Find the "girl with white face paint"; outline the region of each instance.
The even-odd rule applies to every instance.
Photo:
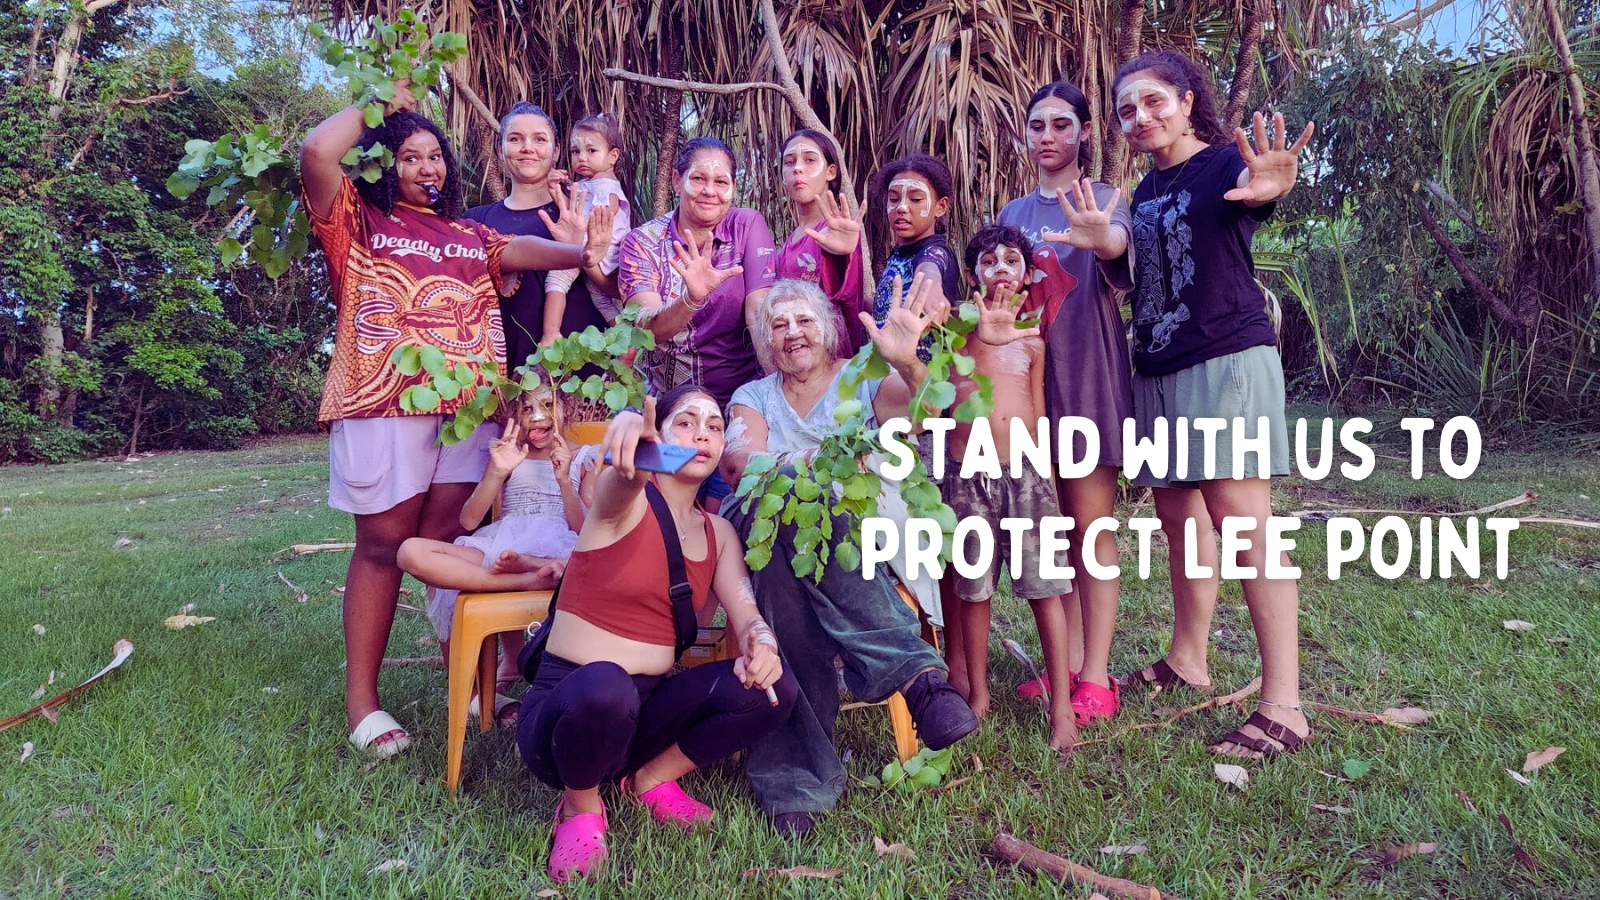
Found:
[[[929,155],[914,155],[893,161],[877,174],[871,195],[875,204],[882,204],[890,231],[892,247],[873,297],[872,316],[881,325],[890,310],[891,286],[896,278],[907,284],[917,274],[930,281],[938,289],[931,306],[937,322],[942,322],[949,315],[951,301],[958,297],[962,281],[960,265],[940,227],[951,206],[952,177],[945,163]],[[930,340],[924,342],[919,353],[925,361],[929,356]]]
[[[621,243],[631,228],[631,207],[616,171],[622,155],[622,136],[617,118],[607,112],[586,117],[573,126],[570,137],[570,162],[572,174],[579,179],[574,186],[575,191],[583,191],[585,210],[613,203],[617,208],[612,227],[612,248],[600,263],[598,275],[582,273],[590,296],[607,324],[614,324],[620,312],[616,274]],[[546,278],[546,317],[541,346],[547,346],[567,332],[561,330],[561,318],[566,296],[581,275],[577,269],[551,271]]]
[[[778,278],[796,278],[817,284],[832,301],[846,340],[839,350],[847,358],[867,342],[866,335],[859,322],[859,314],[866,306],[864,266],[861,251],[862,219],[866,209],[863,202],[854,217],[848,213],[841,187],[837,153],[831,140],[820,132],[808,129],[795,132],[786,141],[781,159],[783,186],[798,224],[778,253],[776,266]]]
[[[1128,344],[1115,290],[1131,286],[1129,247],[1132,219],[1119,189],[1084,178],[1080,164],[1094,135],[1087,98],[1073,83],[1062,81],[1042,86],[1031,99],[1023,129],[1030,157],[1038,171],[1037,190],[1004,206],[996,222],[1019,228],[1033,244],[1032,274],[1021,310],[1038,310],[1045,348],[1044,411],[1048,417],[1078,416],[1094,421],[1101,439],[1095,468],[1085,477],[1054,481],[1061,514],[1071,517],[1076,527],[1069,537],[1069,561],[1078,574],[1070,591],[1062,594],[1067,652],[1066,673],[1047,660],[1045,675],[1018,687],[1019,696],[1041,700],[1048,684],[1051,700],[1070,696],[1073,717],[1081,728],[1114,715],[1121,702],[1108,667],[1119,594],[1119,581],[1092,579],[1083,563],[1085,528],[1097,518],[1114,515],[1121,453],[1121,422],[1132,413]],[[1114,567],[1118,558],[1115,537],[1102,531],[1092,547],[1092,560]],[[953,661],[963,642],[951,640],[952,671],[960,671]]]
[[[1118,122],[1134,151],[1150,153],[1155,167],[1133,192],[1134,416],[1139,439],[1150,439],[1158,427],[1168,430],[1168,442],[1187,441],[1187,467],[1158,477],[1143,469],[1133,481],[1153,489],[1156,510],[1176,559],[1196,559],[1201,566],[1215,566],[1217,557],[1211,523],[1224,516],[1254,517],[1258,527],[1243,536],[1250,548],[1238,562],[1258,575],[1241,581],[1262,657],[1262,688],[1257,711],[1212,747],[1214,753],[1243,758],[1268,757],[1295,750],[1311,733],[1299,701],[1298,590],[1294,580],[1266,578],[1266,523],[1272,512],[1270,476],[1289,473],[1283,375],[1264,295],[1254,276],[1250,238],[1297,179],[1297,157],[1314,130],[1311,125],[1288,147],[1283,115],[1274,115],[1275,135],[1269,140],[1261,113],[1254,116],[1254,147],[1240,128],[1231,141],[1218,120],[1216,96],[1209,75],[1195,62],[1170,51],[1139,58],[1121,67],[1111,88]],[[1127,684],[1208,686],[1207,651],[1218,580],[1188,579],[1175,567],[1172,573],[1175,614],[1173,641],[1165,657],[1128,677]],[[1221,432],[1211,447],[1174,428],[1177,422],[1214,417],[1248,423],[1245,435]],[[1262,433],[1270,445],[1266,460],[1251,456],[1241,472],[1235,472],[1233,440]],[[1197,525],[1192,539],[1185,528],[1191,520]]]
[[[640,802],[660,824],[689,829],[714,825],[714,810],[687,794],[677,783],[683,775],[750,747],[790,715],[799,686],[780,660],[777,638],[757,608],[741,540],[728,522],[698,506],[695,499],[702,482],[715,468],[723,452],[723,420],[720,408],[706,391],[691,382],[646,402],[643,412],[623,411],[610,424],[599,448],[614,464],[603,472],[551,617],[548,645],[525,700],[517,737],[522,759],[538,779],[563,793],[555,812],[549,875],[558,882],[597,875],[607,856],[607,820],[599,786],[621,779],[620,792]],[[708,623],[719,602],[727,613],[730,640],[740,653],[738,659],[707,663],[674,675],[676,630],[667,549],[669,539],[679,545],[697,619]],[[675,474],[654,476],[634,466],[636,450],[646,441],[668,441],[700,452]]]

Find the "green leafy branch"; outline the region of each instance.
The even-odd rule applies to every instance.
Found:
[[[474,356],[451,363],[438,347],[411,345],[398,347],[390,359],[403,376],[414,379],[426,371],[428,379],[405,388],[398,401],[406,412],[433,413],[450,406],[451,421],[442,431],[441,442],[449,446],[467,438],[480,423],[493,419],[499,409],[540,384],[542,372],[561,393],[605,404],[611,412],[643,404],[647,384],[630,362],[637,352],[655,348],[655,338],[649,330],[638,326],[639,309],[630,306],[613,326],[602,332],[596,325],[566,336],[537,351],[507,377],[495,360]]]
[[[184,158],[165,184],[168,192],[181,200],[206,187],[206,205],[232,214],[217,247],[222,265],[229,266],[242,257],[260,266],[272,279],[280,276],[309,249],[310,221],[299,199],[296,135],[275,134],[264,124],[236,135],[229,132],[214,141],[196,139],[186,142]],[[443,65],[465,53],[465,37],[452,31],[429,36],[425,25],[409,10],[402,10],[392,25],[375,16],[368,20],[368,36],[347,45],[314,23],[309,30],[322,44],[322,58],[335,67],[334,76],[346,79],[352,101],[362,108],[368,128],[383,123],[384,103],[394,98],[399,80],[407,78],[420,85],[437,86]],[[353,176],[375,183],[393,162],[392,152],[378,143],[365,151],[355,146],[341,160]]]
[[[751,459],[736,492],[756,515],[747,541],[746,564],[755,571],[770,564],[779,525],[797,525],[792,566],[797,576],[820,580],[831,557],[850,572],[861,565],[860,533],[863,519],[877,516],[882,480],[867,464],[870,457],[883,452],[878,428],[867,426],[874,410],[854,397],[864,381],[887,377],[891,366],[868,344],[848,363],[839,385],[841,400],[833,414],[838,425],[814,452],[786,461],[764,453]],[[966,423],[993,410],[992,382],[976,372],[974,360],[961,352],[978,322],[977,307],[964,303],[943,326],[935,326],[926,378],[911,399],[912,422],[918,423],[955,405],[956,390],[951,373],[971,378],[977,387],[950,415]],[[948,560],[956,518],[918,459],[897,487],[911,517],[936,519],[943,533],[941,556]],[[832,516],[843,515],[849,526],[844,534],[836,534]]]

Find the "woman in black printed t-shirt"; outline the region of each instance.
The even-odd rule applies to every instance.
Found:
[[[1298,588],[1293,579],[1269,577],[1265,546],[1271,507],[1270,476],[1288,474],[1288,444],[1284,413],[1284,381],[1264,292],[1254,279],[1251,237],[1297,180],[1297,155],[1311,137],[1311,126],[1288,148],[1282,115],[1273,116],[1277,135],[1269,142],[1263,116],[1254,116],[1254,151],[1242,128],[1231,138],[1219,124],[1212,81],[1200,65],[1172,51],[1146,55],[1121,67],[1112,86],[1115,113],[1132,149],[1151,155],[1154,166],[1133,194],[1134,411],[1141,440],[1166,430],[1169,463],[1159,475],[1146,466],[1134,480],[1154,489],[1156,509],[1176,561],[1193,557],[1216,573],[1218,562],[1213,526],[1228,517],[1254,517],[1255,527],[1240,534],[1250,544],[1237,561],[1257,574],[1241,581],[1262,657],[1262,687],[1258,710],[1211,748],[1215,753],[1246,758],[1268,757],[1296,749],[1310,732],[1299,701]],[[1174,638],[1167,656],[1128,678],[1131,683],[1208,686],[1206,651],[1218,589],[1218,578],[1184,579],[1175,561],[1172,580],[1175,606]],[[1210,435],[1194,427],[1197,419],[1224,420],[1224,428]],[[1188,519],[1195,520],[1194,537],[1185,534]]]

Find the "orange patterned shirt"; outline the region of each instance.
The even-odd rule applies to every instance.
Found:
[[[409,344],[437,346],[452,362],[474,356],[505,362],[505,340],[495,285],[501,281],[500,258],[511,239],[475,221],[448,218],[398,202],[391,216],[362,200],[349,178],[345,178],[327,218],[310,213],[313,231],[326,251],[337,312],[333,356],[319,413],[320,423],[346,418],[394,417],[411,414],[400,409],[399,396],[410,385],[432,381],[425,371],[407,378],[389,361],[396,348]],[[458,401],[443,401],[435,413],[453,413]]]

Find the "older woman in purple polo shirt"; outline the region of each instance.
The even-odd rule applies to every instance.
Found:
[[[654,333],[658,348],[643,355],[642,362],[653,392],[662,393],[682,382],[700,382],[725,408],[735,389],[764,375],[754,352],[748,325],[775,277],[775,246],[767,225],[757,210],[734,207],[734,157],[729,147],[715,138],[699,137],[686,142],[675,158],[674,187],[678,195],[677,207],[628,233],[620,248],[619,288],[624,301],[639,305],[646,314],[642,324]]]

